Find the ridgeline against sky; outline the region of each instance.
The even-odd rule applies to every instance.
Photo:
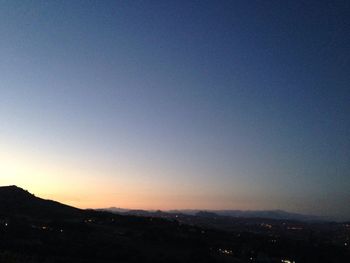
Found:
[[[234,209],[276,209],[346,218],[350,218],[350,137],[350,88],[350,8],[346,1],[0,1],[0,185],[17,184],[36,194],[80,207],[101,207],[114,206],[134,208],[173,209],[181,208]]]

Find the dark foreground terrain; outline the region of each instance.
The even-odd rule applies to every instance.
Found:
[[[235,219],[203,213],[192,217],[182,215],[166,216],[146,216],[119,215],[103,211],[81,210],[52,201],[40,199],[20,188],[14,186],[0,187],[0,262],[33,262],[38,263],[65,262],[69,263],[92,262],[100,263],[119,262],[278,262],[338,262],[350,262],[349,238],[350,234],[350,223],[307,223],[262,219]]]

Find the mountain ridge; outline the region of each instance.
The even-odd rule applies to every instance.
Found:
[[[84,210],[60,203],[56,201],[39,198],[22,188],[15,185],[8,186],[0,186],[0,211],[6,211],[19,214],[23,213],[30,214],[35,214],[42,217],[63,216],[74,214],[76,216]],[[159,213],[180,214],[196,216],[204,216],[209,213],[213,216],[221,216],[237,218],[262,218],[282,220],[313,221],[335,221],[324,217],[288,212],[280,209],[272,210],[229,210],[193,209],[163,210],[165,211],[157,210],[127,209],[116,207],[109,207],[111,208],[94,209],[101,211],[107,211],[115,213],[134,215],[138,215],[150,213]]]
[[[0,214],[5,215],[9,214],[13,215],[26,217],[33,216],[41,218],[58,218],[65,217],[78,216],[83,210],[51,200],[44,199],[37,197],[20,187],[13,185],[9,186],[0,186]]]
[[[158,212],[173,214],[181,214],[195,216],[209,216],[213,217],[216,216],[220,216],[238,218],[261,218],[281,220],[294,220],[307,222],[310,221],[334,221],[334,220],[327,218],[319,216],[294,213],[278,209],[274,210],[222,210],[200,209],[188,209],[166,210],[151,210],[129,209],[113,207],[108,208],[100,209],[101,210],[108,211],[121,214],[125,213],[134,215],[145,213],[160,213]]]

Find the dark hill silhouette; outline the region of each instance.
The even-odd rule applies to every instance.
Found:
[[[82,216],[83,210],[66,205],[60,203],[55,201],[42,199],[17,186],[4,186],[0,188],[0,215],[12,215],[27,217],[42,218],[40,219],[65,218],[77,217]]]
[[[292,258],[298,263],[329,262],[333,263],[342,262],[349,262],[350,255],[341,238],[346,238],[347,233],[338,229],[347,230],[348,226],[341,224],[324,224],[298,223],[282,221],[266,221],[266,219],[255,219],[251,221],[243,218],[237,219],[217,215],[211,212],[201,212],[196,216],[179,214],[169,218],[169,214],[157,210],[153,213],[140,211],[140,216],[115,214],[103,211],[83,210],[68,206],[54,201],[42,199],[16,186],[0,187],[0,262],[13,263],[60,263],[67,262],[82,263],[145,262],[159,263],[163,262],[176,263],[199,262],[203,263],[220,262],[244,263],[257,262],[281,262],[281,259]],[[327,240],[333,236],[334,245]],[[259,255],[263,255],[263,261],[259,261]],[[220,225],[225,227],[216,228]]]

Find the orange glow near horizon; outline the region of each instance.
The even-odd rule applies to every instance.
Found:
[[[272,209],[281,209],[285,206],[287,211],[303,212],[310,212],[310,204],[302,200],[294,204],[288,199],[262,197],[249,186],[236,185],[230,184],[231,189],[222,190],[225,185],[221,182],[209,181],[208,182],[188,180],[181,170],[168,171],[148,166],[114,166],[102,165],[98,162],[93,162],[77,156],[48,152],[36,148],[32,145],[26,148],[15,143],[8,145],[2,143],[0,154],[0,186],[16,185],[42,198],[54,200],[65,204],[84,209],[89,208],[103,208],[116,207],[130,209],[159,210],[188,209],[218,210],[227,209],[251,210]],[[316,209],[314,213],[321,213]],[[251,191],[242,191],[249,188]],[[165,172],[169,174],[162,177]]]
[[[6,145],[2,145],[0,171],[0,185],[16,185],[32,193],[41,198],[55,200],[70,205],[81,208],[96,208],[117,207],[135,209],[159,209],[163,210],[178,209],[226,209],[234,207],[240,209],[247,209],[246,204],[238,203],[229,203],[222,198],[203,194],[196,194],[191,192],[191,189],[181,185],[167,185],[167,182],[162,182],[150,181],[145,178],[134,176],[137,171],[124,170],[114,171],[106,169],[103,171],[83,162],[72,163],[64,159],[54,158],[52,156],[35,153],[19,147],[6,147]],[[115,175],[120,173],[122,176],[108,176],[108,173]]]
[[[141,195],[132,194],[121,194],[117,193],[113,194],[99,193],[96,190],[96,193],[91,195],[84,193],[79,193],[79,196],[65,193],[53,194],[49,193],[35,194],[39,197],[46,199],[55,200],[65,204],[84,209],[93,208],[91,209],[115,207],[130,209],[159,210],[194,209],[222,210],[220,209],[233,209],[248,210],[247,206],[240,206],[239,204],[228,206],[218,206],[215,201],[211,201],[203,203],[203,199],[194,198],[195,200],[191,199],[187,199],[187,197],[174,196],[158,195],[145,194]]]

